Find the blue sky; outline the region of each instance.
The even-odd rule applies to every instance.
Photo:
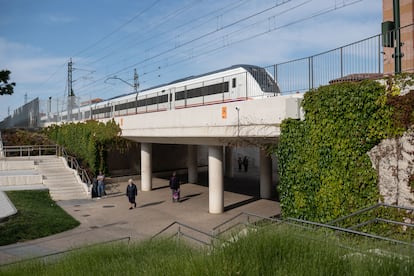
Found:
[[[0,120],[24,104],[25,94],[29,101],[37,97],[41,100],[42,108],[46,106],[46,100],[51,96],[53,109],[62,106],[67,90],[67,74],[69,58],[73,60],[73,87],[75,95],[82,101],[99,97],[104,99],[134,91],[128,84],[110,77],[116,76],[132,84],[134,68],[139,73],[140,89],[238,64],[250,64],[266,66],[312,55],[357,41],[380,33],[382,17],[382,0],[173,0],[103,0],[99,1],[59,0],[0,0],[2,12],[0,19],[0,70],[11,70],[11,81],[17,82],[13,96],[0,96]]]

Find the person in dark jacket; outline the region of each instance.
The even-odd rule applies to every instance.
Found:
[[[174,171],[171,177],[169,182],[170,188],[172,192],[172,202],[179,202],[180,194],[180,185],[179,180],[177,176],[175,171]]]
[[[132,179],[130,179],[129,178],[128,183],[126,190],[126,195],[128,198],[130,205],[130,210],[134,208],[136,208],[136,204],[137,188],[135,184],[134,184]]]

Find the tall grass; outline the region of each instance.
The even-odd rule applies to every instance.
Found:
[[[413,250],[404,252],[409,254],[404,256],[384,251],[386,244],[382,244],[382,251],[372,251],[380,245],[370,241],[358,242],[358,246],[350,248],[341,244],[341,238],[337,236],[285,225],[259,227],[245,236],[239,236],[231,242],[224,240],[215,244],[214,249],[197,249],[187,244],[170,239],[160,239],[128,244],[124,243],[116,243],[81,249],[55,259],[35,261],[0,267],[0,275],[21,275],[25,274],[42,275],[319,275],[413,275],[414,271]]]

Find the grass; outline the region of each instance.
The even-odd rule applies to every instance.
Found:
[[[148,240],[129,244],[121,242],[80,249],[54,259],[31,261],[0,267],[0,275],[21,275],[30,273],[36,275],[308,275],[373,275],[377,276],[386,275],[414,275],[414,255],[412,247],[408,256],[403,256],[381,250],[381,254],[371,250],[380,246],[385,249],[387,244],[368,241],[359,241],[358,246],[351,249],[340,244],[341,237],[329,233],[314,231],[282,224],[277,226],[273,225],[259,228],[245,236],[240,237],[234,242],[220,241],[211,249],[195,248],[184,243],[169,239]]]
[[[7,221],[0,224],[0,245],[5,245],[34,239],[51,235],[72,229],[80,224],[79,222],[69,215],[51,199],[48,190],[34,190],[32,191],[10,191],[6,194],[13,203],[18,211],[16,215],[10,217]]]
[[[365,238],[339,234],[326,230],[317,230],[284,224],[264,224],[259,227],[250,229],[247,235],[239,235],[244,231],[222,235],[220,241],[215,243],[213,248],[196,248],[184,242],[163,238],[132,243],[119,242],[82,248],[59,255],[1,266],[0,275],[171,275],[325,275],[414,275],[414,246],[397,245]],[[80,223],[69,216],[51,200],[47,191],[14,191],[7,194],[19,211],[17,215],[0,225],[0,242],[5,243],[16,242],[51,235],[77,226]]]

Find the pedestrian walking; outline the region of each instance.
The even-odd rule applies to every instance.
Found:
[[[170,179],[170,181],[169,183],[172,194],[172,202],[179,202],[180,198],[180,186],[179,179],[177,176],[175,171],[174,171]]]
[[[126,195],[130,204],[130,210],[134,208],[136,208],[136,197],[138,193],[137,188],[138,187],[134,184],[132,179],[130,179],[129,178],[128,183],[126,190]]]

